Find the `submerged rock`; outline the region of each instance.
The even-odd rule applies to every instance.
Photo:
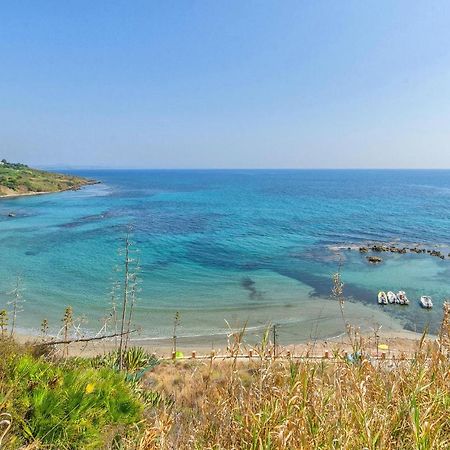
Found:
[[[359,250],[361,253],[366,253],[368,252],[368,248],[364,247],[360,247]]]
[[[368,261],[369,262],[373,264],[377,264],[382,262],[384,260],[380,257],[376,256],[368,256],[366,257]]]

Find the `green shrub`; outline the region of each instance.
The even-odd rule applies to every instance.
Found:
[[[145,369],[150,370],[158,364],[158,360],[141,347],[132,347],[123,352],[123,360],[124,368],[129,372],[136,372]],[[115,350],[104,355],[91,359],[93,367],[107,367],[115,369],[118,369],[119,365],[119,351]]]
[[[105,440],[112,439],[111,433],[105,431],[117,428],[123,429],[141,420],[143,411],[143,405],[131,384],[126,381],[123,375],[109,368],[92,368],[74,364],[57,364],[34,358],[28,354],[13,354],[0,367],[0,411],[10,413],[13,419],[9,439],[4,444],[8,448],[16,448],[29,442],[39,441],[48,448],[60,449],[99,448],[108,444]]]

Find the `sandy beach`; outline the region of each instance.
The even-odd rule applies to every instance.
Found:
[[[381,356],[383,352],[386,357],[410,357],[418,350],[422,336],[421,334],[405,330],[403,331],[387,332],[381,333],[377,336],[368,333],[360,335],[357,340],[363,343],[366,352],[372,356]],[[323,357],[327,351],[330,358],[336,353],[351,352],[353,344],[347,334],[337,337],[325,340],[311,340],[294,344],[277,346],[277,356],[284,356],[290,355],[296,357]],[[213,353],[216,357],[229,356],[228,344],[225,335],[221,341],[217,339],[215,344],[211,344],[210,340],[193,337],[177,337],[177,351],[181,352],[185,358],[191,358],[194,351],[197,358],[210,357]],[[89,357],[105,354],[117,348],[119,342],[112,339],[105,339],[88,342],[75,342],[68,345],[70,356]],[[152,340],[133,338],[128,346],[135,347],[141,347],[160,358],[171,358],[173,346],[172,339],[156,339]],[[247,356],[252,349],[255,356],[260,346],[248,344],[244,341],[241,345],[239,355]],[[20,343],[38,343],[43,341],[35,336],[19,334],[14,337]],[[436,336],[426,334],[424,344],[435,342]],[[60,344],[54,347],[58,355],[64,346]],[[269,344],[268,349],[272,349],[273,345]],[[50,342],[52,338],[48,338],[46,342]],[[234,341],[231,336],[230,342]]]

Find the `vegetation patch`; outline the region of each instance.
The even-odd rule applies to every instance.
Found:
[[[10,163],[3,159],[0,163],[0,196],[64,191],[64,190],[77,189],[85,185],[94,183],[93,181],[80,177],[44,171],[30,168],[26,165],[18,163]]]
[[[128,374],[100,364],[92,364],[92,360],[81,358],[64,359],[52,361],[44,356],[34,356],[30,350],[16,344],[9,339],[4,339],[0,341],[2,357],[0,364],[0,412],[5,425],[8,421],[11,426],[0,445],[2,449],[16,449],[33,444],[33,448],[76,449],[120,448],[121,442],[127,442],[140,433],[139,424],[143,421],[145,408],[150,402],[157,403],[158,395],[144,392],[135,378],[129,378]]]

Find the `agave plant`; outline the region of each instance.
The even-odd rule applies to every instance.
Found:
[[[146,350],[141,347],[132,347],[123,352],[123,365],[127,372],[133,373],[144,370],[147,371],[153,369],[159,362],[157,358],[149,354]],[[97,357],[92,360],[92,365],[95,367],[107,367],[115,369],[119,369],[119,364],[120,354],[118,350],[116,350]]]

